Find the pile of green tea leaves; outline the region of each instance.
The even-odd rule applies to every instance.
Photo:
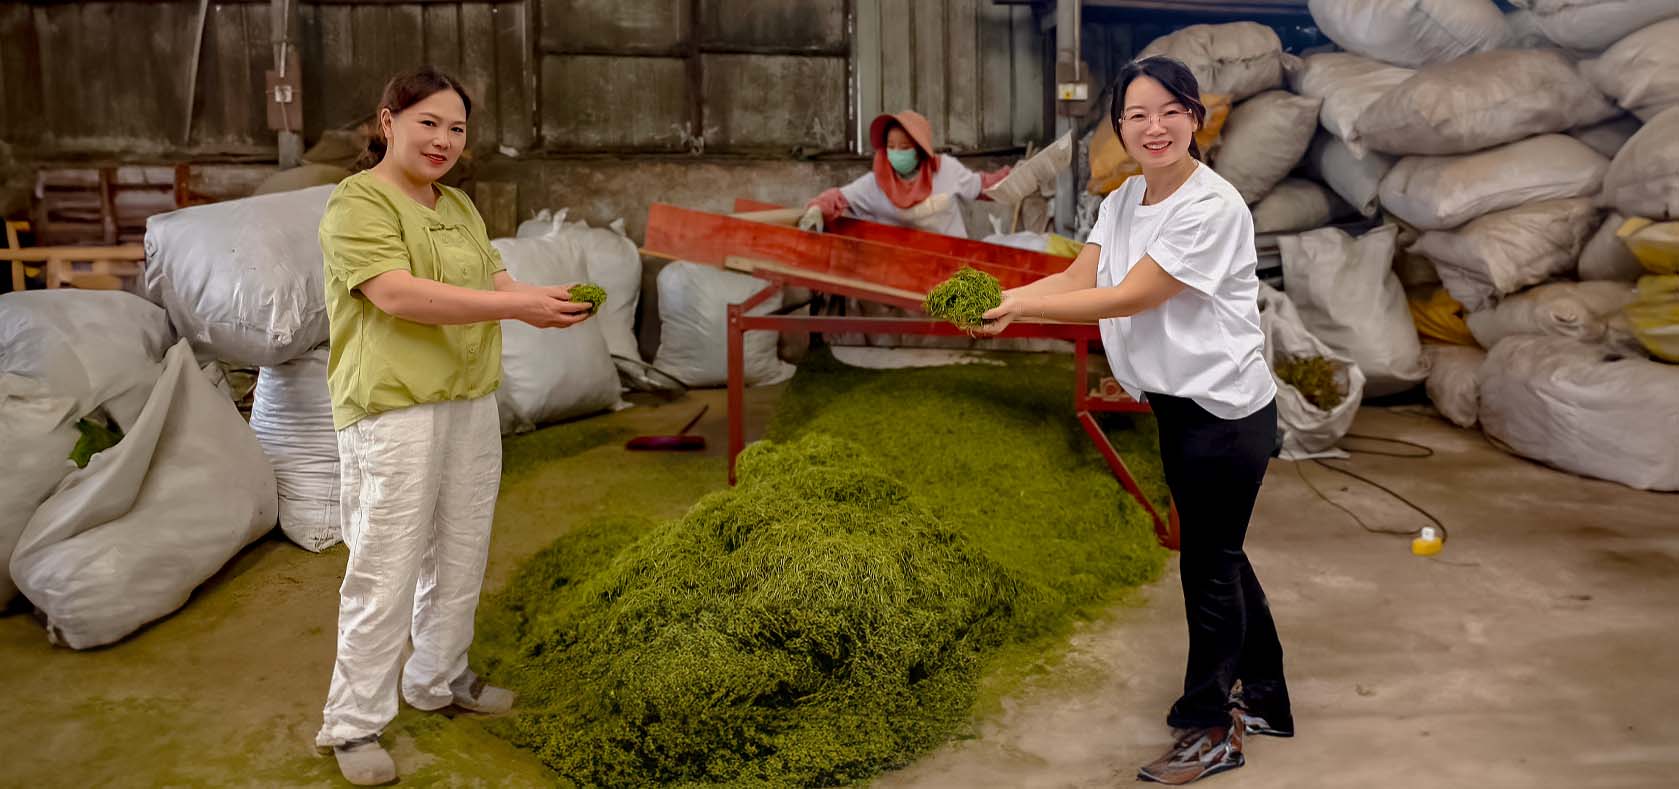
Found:
[[[781,401],[770,436],[741,455],[738,486],[706,496],[679,520],[661,524],[609,517],[573,530],[527,563],[482,613],[476,661],[489,677],[520,692],[520,705],[496,730],[582,785],[810,786],[855,783],[925,753],[970,726],[981,680],[1005,650],[1052,649],[1075,620],[1158,575],[1164,558],[1146,514],[1117,484],[1069,412],[1070,365],[1063,359],[1025,359],[1000,368],[980,365],[883,372],[856,370],[820,355],[805,363]],[[1152,456],[1132,466],[1145,479],[1154,479]]]
[[[1001,304],[1002,299],[1000,283],[994,276],[968,267],[964,267],[951,277],[933,288],[924,299],[923,309],[931,317],[949,322],[965,330],[976,329],[983,325],[983,314]]]
[[[1279,380],[1295,388],[1314,406],[1323,411],[1333,410],[1345,400],[1346,392],[1338,377],[1338,368],[1336,363],[1321,356],[1294,357],[1285,355],[1277,358],[1274,372]]]

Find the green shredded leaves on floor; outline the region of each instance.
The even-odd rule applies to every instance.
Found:
[[[477,660],[486,675],[519,691],[520,705],[494,729],[574,782],[586,785],[812,786],[854,783],[908,762],[969,729],[981,678],[1001,651],[1062,634],[1072,622],[1158,575],[1164,559],[1146,515],[1120,488],[1072,417],[1070,365],[1063,359],[1024,359],[1003,367],[978,365],[897,371],[862,371],[818,355],[804,365],[780,403],[768,440],[751,446],[740,459],[738,487],[705,496],[681,519],[657,524],[634,518],[605,518],[572,530],[524,565],[508,587],[484,606]]]

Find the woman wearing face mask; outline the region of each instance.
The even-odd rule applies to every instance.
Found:
[[[1147,400],[1157,418],[1163,469],[1181,521],[1180,565],[1190,641],[1184,691],[1166,718],[1178,735],[1171,751],[1140,770],[1140,779],[1178,785],[1242,766],[1244,734],[1293,736],[1293,724],[1277,632],[1264,593],[1243,550],[1245,531],[1277,438],[1276,387],[1263,355],[1252,217],[1239,193],[1200,159],[1193,135],[1206,116],[1195,77],[1182,63],[1158,56],[1127,64],[1120,74],[1110,119],[1125,149],[1143,168],[1105,199],[1086,246],[1066,271],[1005,293],[1002,305],[986,314],[986,333],[997,333],[1018,318],[1098,323],[1114,376],[1133,397]]]
[[[320,227],[330,328],[329,383],[340,455],[342,531],[350,553],[341,590],[336,661],[317,746],[333,749],[344,777],[355,785],[376,785],[396,779],[395,765],[377,740],[396,713],[399,693],[416,708],[433,711],[452,705],[479,713],[503,713],[513,705],[511,692],[487,685],[466,666],[500,478],[501,445],[495,393],[501,370],[500,320],[519,320],[540,328],[568,327],[588,318],[590,304],[570,302],[567,288],[522,285],[511,278],[487,239],[484,223],[463,191],[438,184],[464,150],[471,101],[459,82],[430,68],[394,77],[386,86],[378,110],[378,133],[363,161],[372,167],[346,178],[331,196]],[[401,653],[411,638],[414,652],[404,665]]]
[[[993,173],[974,173],[952,156],[933,153],[931,124],[917,112],[905,110],[896,114],[881,114],[870,124],[870,139],[875,152],[871,172],[843,187],[830,188],[807,203],[807,218],[819,213],[825,223],[847,213],[869,221],[911,227],[945,235],[966,237],[967,233],[956,199],[983,199],[982,192],[1006,177],[1009,167]],[[808,227],[814,224],[807,219],[802,225]]]

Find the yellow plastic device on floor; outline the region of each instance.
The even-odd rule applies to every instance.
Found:
[[[1440,553],[1443,548],[1444,537],[1439,530],[1432,526],[1422,527],[1419,537],[1414,538],[1411,544],[1411,550],[1414,555],[1421,556],[1430,556]]]

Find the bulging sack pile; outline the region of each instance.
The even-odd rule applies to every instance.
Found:
[[[0,443],[10,454],[7,474],[0,478],[0,551],[7,573],[0,573],[0,602],[20,591],[45,619],[49,641],[79,650],[111,643],[184,605],[191,593],[245,546],[274,527],[277,511],[275,476],[257,440],[232,403],[203,373],[187,340],[176,341],[163,310],[127,293],[54,290],[0,295]],[[80,453],[82,466],[68,460],[82,433],[105,433],[105,441]]]
[[[299,546],[316,553],[341,542],[339,502],[339,456],[327,378],[329,350],[323,347],[292,361],[260,370],[254,394],[250,426],[274,470],[279,500],[279,520],[282,533]]]
[[[1513,5],[1531,11],[1535,22],[1545,37],[1558,46],[1581,51],[1600,51],[1629,36],[1662,20],[1679,16],[1679,7],[1669,0],[1510,0]]]
[[[1373,103],[1414,75],[1415,71],[1344,52],[1328,52],[1307,56],[1294,65],[1289,72],[1291,90],[1301,95],[1322,100],[1320,119],[1324,130],[1343,142],[1356,156],[1362,157],[1367,151],[1362,142],[1357,126],[1359,119]]]
[[[1430,370],[1426,385],[1427,394],[1441,414],[1460,427],[1469,428],[1475,426],[1479,418],[1480,387],[1478,377],[1479,371],[1488,354],[1479,347],[1436,344],[1424,348]]]
[[[323,392],[328,337],[323,260],[318,235],[320,222],[335,186],[328,185],[187,208],[151,217],[147,226],[144,295],[167,312],[168,322],[202,359],[263,368],[251,422],[278,470],[284,533],[300,546],[315,552],[338,542],[336,445],[331,429],[330,400]],[[553,286],[593,281],[609,293],[601,314],[572,330],[538,330],[516,321],[503,321],[503,382],[498,394],[504,432],[526,431],[547,423],[607,409],[618,403],[619,386],[611,355],[637,356],[634,324],[641,279],[641,257],[618,223],[609,229],[564,222],[565,212],[547,212],[520,227],[520,238],[494,241],[515,279]]]
[[[146,297],[167,310],[170,322],[201,358],[257,367],[283,364],[328,341],[323,257],[317,232],[329,198],[336,187],[329,185],[185,208],[151,217],[147,222],[144,288]]]
[[[503,433],[527,432],[541,425],[610,409],[619,402],[620,385],[605,333],[615,300],[609,285],[607,306],[603,314],[569,327],[540,329],[516,320],[502,320],[502,383],[496,394]],[[558,286],[579,283],[591,279],[577,232],[555,219],[544,233],[492,241],[513,279],[533,285]],[[635,267],[639,279],[639,256]]]
[[[1519,454],[1571,472],[1650,490],[1679,491],[1679,390],[1679,366],[1619,354],[1594,343],[1559,337],[1523,336],[1503,340],[1490,353],[1480,370],[1480,420],[1488,436]]]
[[[1467,153],[1542,134],[1597,124],[1619,113],[1615,107],[1579,73],[1571,58],[1554,49],[1498,50],[1469,55],[1458,60],[1426,66],[1367,107],[1355,123],[1359,139],[1370,148],[1398,155],[1442,155]]]
[[[1679,219],[1679,107],[1663,111],[1636,133],[1617,154],[1605,173],[1600,204],[1620,212],[1629,217],[1641,217],[1657,221]]]
[[[1444,415],[1467,428],[1514,407],[1501,401],[1510,386],[1483,387],[1485,379],[1515,360],[1503,347],[1520,340],[1529,354],[1566,354],[1570,342],[1629,359],[1624,367],[1654,375],[1679,353],[1679,225],[1679,4],[1668,0],[1518,0],[1507,15],[1491,0],[1311,0],[1308,5],[1319,28],[1342,50],[1280,56],[1285,86],[1232,80],[1212,52],[1258,51],[1257,39],[1231,26],[1205,25],[1158,40],[1148,51],[1178,55],[1203,79],[1217,79],[1236,101],[1208,153],[1211,166],[1235,185],[1252,207],[1257,233],[1280,235],[1284,294],[1272,295],[1267,326],[1276,324],[1278,298],[1296,307],[1301,331],[1360,372],[1365,395],[1392,393],[1423,382]],[[1395,269],[1413,286],[1444,285],[1433,301],[1412,295],[1452,316],[1450,331],[1430,323],[1430,338],[1458,346],[1425,348]],[[1548,449],[1531,441],[1503,440],[1507,447],[1572,470],[1635,483],[1596,461],[1558,461],[1579,438],[1563,430]],[[1642,425],[1647,439],[1679,448],[1679,423],[1656,418]],[[1583,396],[1563,386],[1546,389],[1555,409],[1582,408]],[[1378,230],[1332,226],[1354,214],[1384,222]],[[1595,399],[1605,414],[1630,414],[1633,407],[1601,399],[1635,396],[1624,392]],[[1290,376],[1331,369],[1315,363],[1289,365]],[[1510,432],[1511,419],[1492,418],[1488,433]],[[1589,460],[1595,450],[1582,444],[1576,453]]]
[[[1398,218],[1421,230],[1453,230],[1490,213],[1518,208],[1529,203],[1598,195],[1610,162],[1577,139],[1552,133],[1474,153],[1440,156],[1411,156],[1400,159],[1381,182],[1380,205]]]
[[[1312,18],[1341,50],[1285,60],[1290,90],[1321,100],[1320,132],[1306,155],[1305,173],[1361,213],[1401,225],[1394,243],[1408,282],[1440,281],[1445,291],[1413,303],[1467,312],[1453,331],[1427,326],[1432,341],[1460,343],[1424,347],[1412,374],[1427,370],[1427,391],[1441,413],[1462,426],[1480,425],[1506,448],[1575,472],[1661,490],[1666,469],[1679,462],[1679,422],[1655,409],[1633,415],[1667,394],[1650,388],[1677,370],[1663,365],[1679,326],[1664,244],[1666,225],[1679,226],[1679,2],[1668,0],[1514,0],[1515,12],[1501,13],[1491,0],[1310,0]],[[1333,275],[1308,251],[1327,248],[1330,238],[1310,232],[1284,242],[1284,287],[1318,337],[1367,368],[1371,389],[1383,389],[1369,352],[1352,347],[1384,332],[1344,330],[1359,317],[1382,312],[1370,303],[1379,285],[1335,292]],[[1619,457],[1602,436],[1639,434]],[[1582,384],[1596,374],[1628,383],[1588,391]]]
[[[1500,302],[1496,307],[1471,313],[1466,320],[1477,345],[1490,350],[1506,337],[1538,334],[1571,338],[1591,342],[1604,342],[1609,335],[1611,320],[1637,299],[1635,287],[1621,282],[1554,282],[1524,291]]]
[[[1334,450],[1362,399],[1415,387],[1427,376],[1403,291],[1391,272],[1396,242],[1392,232],[1356,239],[1329,226],[1357,215],[1377,216],[1381,182],[1396,159],[1367,150],[1358,140],[1357,119],[1379,99],[1417,74],[1415,70],[1352,53],[1325,53],[1303,59],[1283,54],[1275,35],[1259,35],[1251,23],[1190,27],[1153,42],[1143,54],[1167,54],[1181,59],[1197,74],[1202,92],[1235,99],[1226,119],[1217,103],[1209,103],[1211,137],[1198,136],[1208,164],[1233,185],[1252,209],[1257,234],[1304,234],[1278,238],[1288,296],[1276,295],[1289,308],[1285,317],[1267,318],[1273,345],[1286,334],[1288,350],[1276,359],[1289,362],[1292,375],[1337,370],[1344,400],[1328,407],[1313,402],[1290,381],[1278,379],[1290,399],[1294,433],[1284,451],[1297,458]],[[1090,190],[1101,195],[1124,182],[1104,172],[1103,179],[1092,173]],[[1101,123],[1093,134],[1111,148],[1119,142]]]
[[[79,438],[78,421],[108,413],[107,421],[129,426],[139,416],[158,373],[158,364],[176,338],[162,309],[128,293],[63,289],[50,292],[16,292],[0,296],[0,444],[8,454],[7,472],[0,475],[0,607],[18,593],[6,565],[35,510],[75,467],[68,459]]]
[[[1589,197],[1529,204],[1479,217],[1454,231],[1427,231],[1410,249],[1433,261],[1442,282],[1453,297],[1471,311],[1491,308],[1502,297],[1574,272],[1588,235],[1601,220]]]
[[[608,293],[605,310],[592,320],[598,322],[611,354],[634,359],[639,357],[635,332],[635,318],[640,299],[642,272],[641,258],[635,243],[626,237],[621,219],[604,228],[593,228],[582,222],[564,222],[568,212],[544,210],[531,220],[521,223],[515,234],[518,238],[543,237],[580,259],[586,271],[586,280],[599,285]]]
[[[676,261],[665,266],[657,276],[662,341],[652,364],[690,387],[715,387],[727,384],[727,306],[744,301],[769,284],[753,277],[688,261]],[[747,386],[768,385],[785,382],[797,369],[778,358],[778,333],[771,331],[753,331],[744,333],[744,378]],[[751,314],[765,314],[780,308],[783,296],[779,293],[754,309]]]
[[[1673,45],[1679,38],[1679,16],[1649,26],[1622,39],[1598,57],[1581,63],[1581,69],[1597,88],[1616,101],[1621,108],[1647,121],[1669,108],[1679,106],[1679,48]]]
[[[1316,360],[1330,369],[1333,390],[1340,399],[1316,397],[1298,388],[1285,376],[1277,375],[1277,402],[1279,423],[1284,435],[1281,458],[1291,460],[1345,455],[1335,446],[1351,427],[1363,395],[1365,377],[1353,359],[1334,350],[1313,335],[1288,297],[1262,283],[1259,296],[1261,325],[1265,338],[1264,357],[1274,373],[1291,361]]]
[[[1236,102],[1280,86],[1283,81],[1283,55],[1281,41],[1270,27],[1254,22],[1237,22],[1220,25],[1195,25],[1184,28],[1152,41],[1138,57],[1162,55],[1184,62],[1193,71],[1201,92],[1228,96]]]
[[[1321,105],[1321,100],[1277,90],[1266,92],[1235,106],[1226,125],[1221,142],[1213,157],[1213,168],[1234,186],[1250,205],[1259,202],[1298,165],[1308,149],[1315,134],[1315,124]]]
[[[1380,396],[1410,389],[1426,378],[1419,339],[1404,292],[1392,268],[1397,228],[1389,224],[1357,239],[1332,227],[1280,238],[1286,291],[1310,333],[1333,349],[1351,358],[1364,374],[1366,395]]]
[[[1411,68],[1453,60],[1463,56],[1500,47],[1509,35],[1504,17],[1491,0],[1310,0],[1308,7],[1314,20],[1326,36],[1343,49],[1365,57]]]

